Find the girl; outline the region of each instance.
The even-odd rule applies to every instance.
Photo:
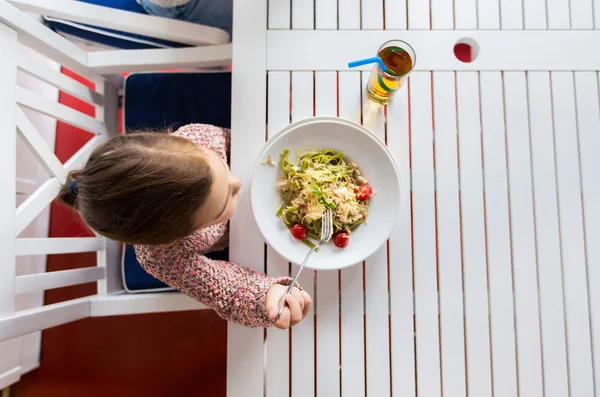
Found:
[[[288,278],[273,279],[233,263],[210,260],[203,254],[225,248],[228,242],[228,222],[235,210],[242,181],[232,175],[227,164],[227,153],[229,145],[229,130],[207,125],[194,124],[183,127],[173,134],[139,133],[114,137],[94,150],[83,169],[70,173],[58,196],[62,202],[75,209],[90,228],[105,237],[135,245],[137,259],[147,272],[171,286],[212,308],[225,319],[251,327],[266,327],[272,324],[278,313],[278,301],[292,281]],[[307,315],[312,303],[310,296],[299,288],[294,288],[293,293],[286,296],[287,307],[274,325],[282,329],[295,325]]]

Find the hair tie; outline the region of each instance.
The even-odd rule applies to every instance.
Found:
[[[73,180],[70,185],[69,190],[70,195],[74,197],[75,198],[77,198],[78,194],[78,182],[75,180]]]

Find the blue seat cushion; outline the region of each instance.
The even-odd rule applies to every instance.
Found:
[[[152,129],[164,129],[170,127],[174,130],[181,126],[193,123],[201,123],[214,125],[230,129],[231,123],[231,74],[227,72],[220,73],[138,73],[128,76],[124,86],[125,98],[124,102],[125,124],[127,130]]]
[[[51,17],[44,17],[48,26],[56,32],[67,35],[76,37],[85,41],[94,43],[105,46],[123,49],[137,49],[170,48],[187,47],[187,45],[179,43],[113,30]],[[82,2],[147,15],[146,11],[134,0],[76,0]]]
[[[124,286],[127,291],[131,293],[154,292],[164,292],[173,290],[168,285],[157,279],[145,271],[136,258],[135,250],[133,246],[129,244],[125,244],[122,259],[122,277]],[[223,251],[213,252],[206,255],[213,260],[219,260],[228,261],[228,249]]]
[[[158,131],[170,127],[174,130],[181,126],[192,123],[205,123],[230,128],[231,124],[231,73],[140,73],[129,75],[124,83],[124,123],[126,131],[137,130],[149,130]],[[122,268],[124,285],[129,292],[156,292],[169,290],[168,286],[147,273],[137,261],[133,247],[125,244]],[[228,250],[206,254],[210,259],[228,261]]]
[[[168,291],[172,290],[169,286],[154,277],[145,271],[137,260],[134,247],[128,244],[125,244],[123,252],[122,263],[122,278],[125,289],[129,292],[153,292]]]

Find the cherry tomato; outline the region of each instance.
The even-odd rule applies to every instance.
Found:
[[[307,232],[305,227],[299,224],[295,224],[290,230],[292,235],[293,235],[296,239],[303,240],[307,238]]]
[[[340,248],[344,248],[348,245],[350,241],[350,237],[348,233],[345,231],[340,231],[336,233],[335,233],[333,237],[333,241],[336,246]]]
[[[365,184],[365,185],[359,187],[356,192],[356,198],[361,201],[364,201],[370,199],[373,193],[373,189],[372,188],[369,184]]]

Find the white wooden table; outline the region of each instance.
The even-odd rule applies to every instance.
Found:
[[[388,244],[364,263],[340,272],[305,272],[300,281],[316,300],[314,314],[290,331],[229,328],[228,396],[308,397],[313,396],[460,396],[583,397],[600,395],[600,114],[599,109],[600,29],[600,0],[253,0],[236,0],[234,22],[232,170],[247,182],[253,162],[266,139],[291,122],[314,116],[339,116],[366,125],[388,144],[411,188],[411,202],[403,204],[403,219]],[[416,70],[385,112],[365,104],[364,88],[369,71],[347,71],[346,62],[374,55],[383,41],[396,38],[410,42],[417,54]],[[232,225],[231,259],[274,276],[288,275],[293,269],[264,244],[250,217],[244,195]],[[454,58],[453,45],[465,37],[476,42],[480,51],[473,63],[463,63]]]

